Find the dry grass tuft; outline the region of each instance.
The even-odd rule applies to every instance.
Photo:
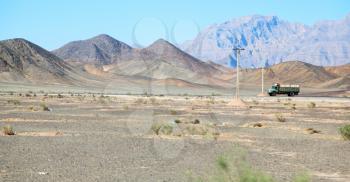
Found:
[[[310,134],[317,134],[322,132],[320,130],[316,130],[312,128],[307,128],[306,131]]]
[[[284,118],[284,116],[282,114],[278,113],[279,114],[275,114],[275,116],[278,122],[286,122],[286,118]]]
[[[308,108],[315,108],[316,106],[317,105],[313,102],[311,102],[308,104]]]
[[[6,126],[4,126],[3,129],[3,133],[6,135],[15,135],[15,133],[12,126],[8,125]]]

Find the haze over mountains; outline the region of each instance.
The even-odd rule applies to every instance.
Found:
[[[240,47],[246,49],[241,54],[241,65],[246,68],[268,66],[289,60],[298,60],[320,66],[331,66],[342,65],[350,62],[350,15],[341,20],[329,21],[321,21],[311,26],[304,25],[299,23],[293,23],[281,20],[275,16],[265,16],[256,15],[238,18],[219,24],[215,24],[205,29],[194,39],[183,44],[182,49],[194,56],[204,61],[210,60],[223,65],[229,64],[236,67],[236,58],[232,50],[233,47]]]

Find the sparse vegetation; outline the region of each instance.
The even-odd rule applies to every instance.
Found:
[[[275,114],[275,116],[278,122],[286,122],[286,119],[282,114],[278,113],[279,114]]]
[[[176,119],[173,121],[177,124],[181,123],[181,120],[177,119]]]
[[[303,173],[296,175],[292,181],[295,182],[310,182],[311,181],[311,177],[306,173]]]
[[[151,128],[152,131],[157,135],[171,135],[173,131],[173,126],[169,125],[171,124],[165,123],[154,123]]]
[[[230,155],[224,154],[217,157],[216,162],[215,168],[212,175],[206,178],[202,177],[198,177],[197,180],[198,181],[218,182],[216,181],[224,182],[236,182],[234,181],[241,182],[272,182],[275,180],[271,176],[258,170],[256,170],[249,166],[246,160],[245,154],[241,152],[237,154],[235,153]],[[191,179],[195,179],[192,177],[191,175]]]
[[[6,126],[4,126],[3,129],[3,133],[6,135],[15,135],[15,133],[12,126],[8,125]]]
[[[194,124],[200,124],[200,120],[199,119],[196,119],[190,123]]]
[[[306,131],[310,134],[314,134],[321,133],[321,131],[313,129],[314,128],[307,128]]]
[[[344,125],[346,126],[341,126],[343,127],[339,128],[339,131],[342,136],[345,140],[350,140],[350,125]]]
[[[177,111],[175,110],[170,110],[170,114],[173,115],[177,115]]]
[[[7,103],[10,104],[16,105],[20,105],[20,101],[16,100],[8,100]]]
[[[296,104],[295,103],[291,104],[291,107],[289,107],[293,110],[296,110]]]
[[[261,127],[264,126],[260,123],[256,123],[252,126],[255,127]]]
[[[47,103],[41,103],[40,106],[41,107],[43,111],[50,111],[50,108],[45,104]]]
[[[308,105],[308,108],[315,108],[316,107],[316,103],[312,102],[311,101]]]

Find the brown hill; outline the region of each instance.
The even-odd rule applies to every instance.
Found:
[[[345,76],[350,75],[350,64],[346,64],[346,65],[339,66],[329,67],[325,67],[325,70],[328,72],[338,76]]]
[[[119,60],[124,56],[127,56],[131,52],[132,48],[128,45],[109,36],[104,34],[102,34],[97,36],[90,39],[71,42],[58,49],[53,51],[54,54],[63,59],[68,61],[72,61],[86,63],[104,65],[113,63]]]
[[[302,62],[298,61],[288,61],[273,66],[264,70],[264,77],[266,82],[271,83],[277,82],[287,84],[298,84],[310,87],[315,87],[327,81],[337,78],[338,77],[326,71],[323,67],[317,66]],[[261,69],[244,69],[242,72],[242,76],[243,82],[250,83],[257,83],[261,82]]]

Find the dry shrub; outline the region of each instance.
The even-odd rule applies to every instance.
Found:
[[[15,135],[15,133],[12,126],[8,125],[6,126],[4,126],[3,129],[3,133],[6,135]]]
[[[275,116],[278,122],[286,122],[286,119],[283,115],[279,113],[280,114],[275,114]]]

